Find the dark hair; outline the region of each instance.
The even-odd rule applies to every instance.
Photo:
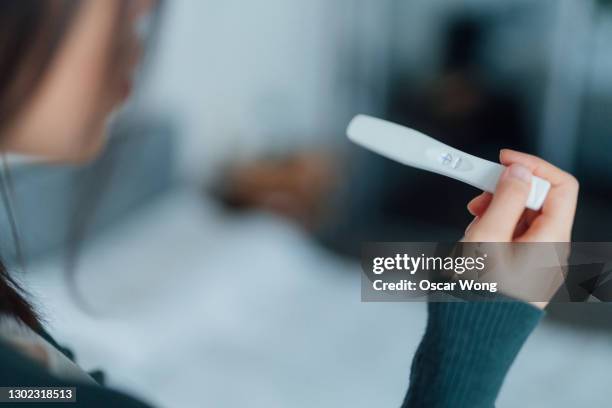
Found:
[[[9,126],[35,91],[43,78],[80,2],[76,0],[10,0],[0,2],[0,134]],[[33,308],[24,298],[24,292],[8,272],[4,264],[0,261],[0,313],[9,314],[18,318],[26,324],[34,328],[38,326],[38,318]]]

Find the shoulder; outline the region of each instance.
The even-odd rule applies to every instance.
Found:
[[[59,386],[69,386],[76,387],[77,403],[73,406],[78,407],[105,407],[109,406],[131,408],[143,408],[151,406],[136,400],[124,394],[102,387],[98,386],[74,384],[69,384],[53,376],[41,365],[23,355],[6,342],[0,340],[0,360],[2,363],[0,366],[0,386],[9,387],[30,387],[43,386],[48,387]]]

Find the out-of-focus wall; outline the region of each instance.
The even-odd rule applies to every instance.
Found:
[[[321,0],[264,0],[249,2],[234,0],[219,2],[208,0],[174,0],[166,2],[163,30],[148,80],[141,95],[146,107],[172,114],[181,126],[180,156],[181,172],[185,175],[199,177],[212,174],[229,157],[245,157],[324,143],[337,144],[344,126],[352,114],[361,111],[372,113],[383,112],[388,77],[392,70],[421,70],[416,75],[434,72],[437,62],[435,49],[439,49],[439,23],[444,16],[459,10],[483,11],[515,6],[520,2],[471,0],[467,1],[441,0],[393,1],[339,0],[332,2]],[[518,60],[534,61],[531,57]]]
[[[547,55],[542,53],[550,42],[551,22],[555,10],[558,6],[559,0],[543,0],[536,2],[528,0],[415,0],[413,1],[397,1],[394,21],[396,32],[393,51],[396,55],[396,63],[398,68],[414,69],[419,68],[418,75],[434,75],[439,62],[437,53],[431,51],[440,49],[443,33],[440,29],[440,24],[457,14],[471,14],[476,17],[487,18],[490,22],[492,27],[496,26],[494,33],[497,40],[491,44],[505,47],[490,50],[490,58],[498,62],[499,70],[522,67],[545,63]],[[526,9],[530,11],[528,16],[520,12]],[[540,24],[532,24],[536,20]]]
[[[507,87],[522,100],[534,143],[546,158],[563,162],[554,151],[546,151],[550,132],[544,117],[568,117],[554,112],[546,101],[551,99],[551,70],[554,66],[556,32],[573,31],[573,26],[564,27],[561,13],[564,5],[572,4],[580,10],[591,1],[559,0],[381,0],[374,2],[367,0],[261,0],[251,1],[174,0],[165,2],[164,24],[149,73],[139,99],[145,109],[171,115],[179,126],[179,162],[181,174],[199,179],[207,175],[212,177],[228,158],[248,157],[322,144],[334,147],[343,142],[343,128],[354,113],[382,114],[391,75],[402,73],[421,83],[437,74],[443,32],[440,28],[451,15],[473,13],[489,23],[485,65],[497,87]],[[612,53],[606,53],[610,14],[598,13],[593,24],[589,55],[589,91],[609,95],[612,83],[608,74]],[[584,63],[581,51],[589,47],[576,46],[566,52],[569,63]]]
[[[166,2],[163,28],[154,61],[140,97],[146,108],[171,113],[181,126],[180,159],[182,174],[199,177],[215,169],[229,157],[247,157],[271,151],[283,151],[299,146],[328,142],[331,134],[348,115],[346,84],[339,80],[356,31],[350,29],[355,0],[342,0],[331,3],[325,0],[270,0],[260,1],[226,0],[221,2],[208,0],[174,0]]]
[[[510,88],[513,93],[518,93],[529,108],[526,112],[533,125],[534,131],[538,130],[538,125],[542,95],[545,90],[546,78],[550,62],[550,51],[557,10],[561,1],[555,0],[543,0],[536,2],[524,0],[416,0],[408,2],[397,1],[394,21],[395,31],[392,51],[394,58],[393,70],[411,76],[414,80],[425,82],[438,76],[439,72],[445,32],[440,28],[456,16],[472,16],[486,23],[487,42],[484,46],[482,64],[487,66],[486,73],[497,88]],[[534,83],[541,85],[533,87]]]
[[[443,46],[440,25],[454,15],[472,15],[486,23],[487,35],[483,62],[491,81],[498,88],[507,90],[520,99],[536,153],[560,166],[581,176],[611,178],[605,157],[611,140],[607,129],[609,121],[602,112],[608,112],[612,98],[612,51],[610,40],[612,29],[612,6],[596,0],[541,0],[536,2],[528,0],[415,0],[396,2],[393,43],[394,71],[411,77],[414,82],[425,81],[437,76],[440,62],[438,51]]]

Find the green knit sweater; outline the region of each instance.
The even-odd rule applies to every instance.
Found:
[[[411,370],[409,390],[403,405],[406,408],[420,407],[487,408],[493,407],[508,370],[527,338],[541,319],[544,312],[528,304],[515,301],[505,302],[479,302],[429,303],[428,308],[428,320],[425,333],[414,357]]]

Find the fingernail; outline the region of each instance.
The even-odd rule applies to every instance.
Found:
[[[513,164],[508,167],[505,173],[505,177],[507,177],[519,180],[523,182],[530,183],[532,179],[532,175],[531,171],[527,168],[519,164]]]

